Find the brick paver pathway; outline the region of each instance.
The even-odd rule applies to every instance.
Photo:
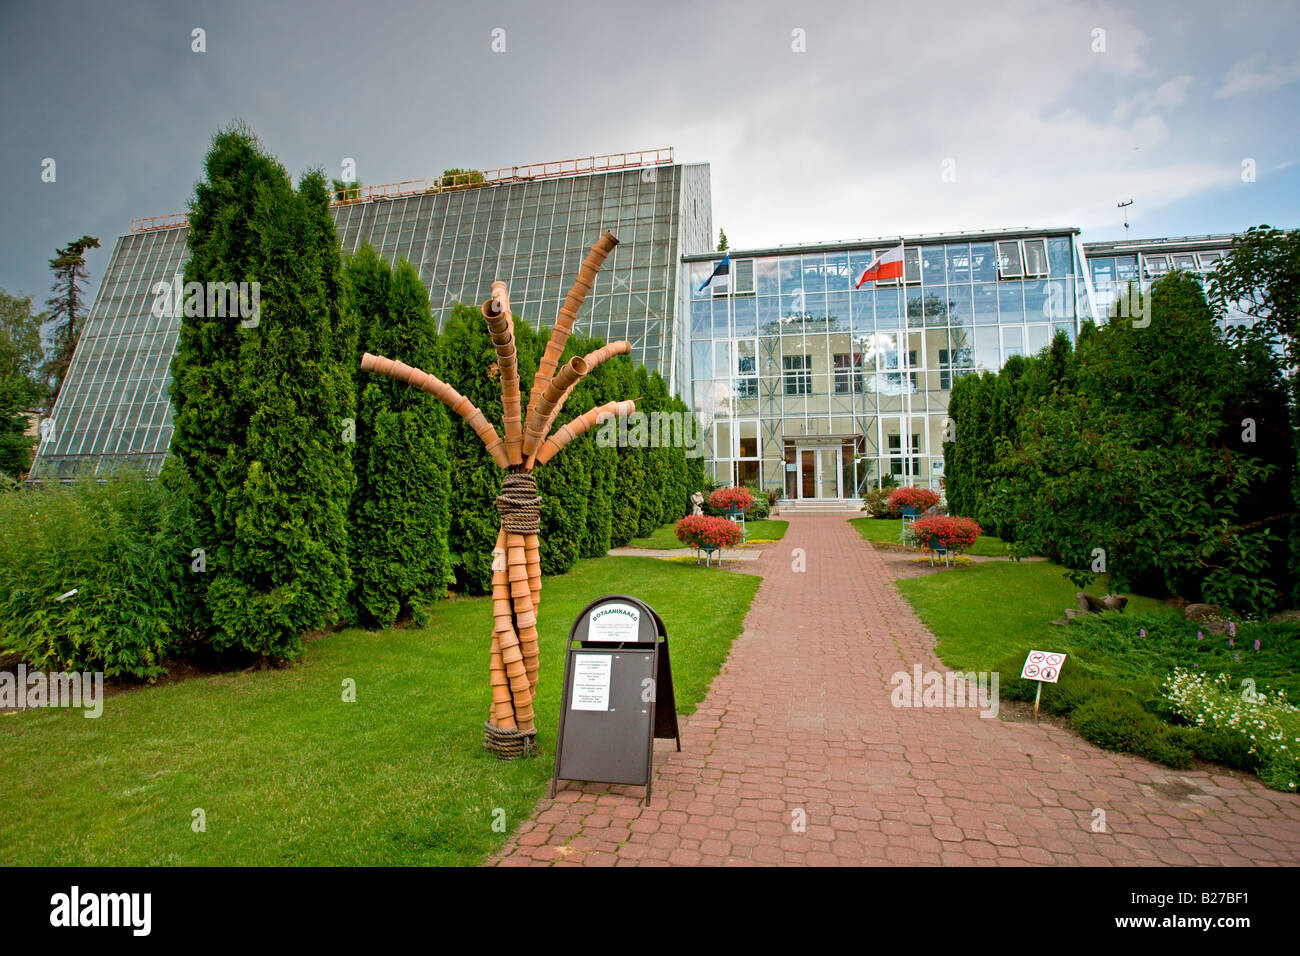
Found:
[[[794,516],[784,542],[767,546],[756,571],[765,576],[740,637],[698,711],[683,722],[681,754],[668,742],[657,742],[653,802],[642,807],[640,788],[563,782],[555,800],[544,799],[495,861],[503,865],[672,863],[677,864],[1236,864],[1300,862],[1300,798],[1269,790],[1247,774],[1172,770],[1135,757],[1099,750],[1068,731],[1040,724],[981,718],[977,709],[894,708],[889,677],[899,671],[943,669],[933,652],[935,641],[895,589],[881,558],[841,516]],[[791,570],[795,548],[805,551],[806,572]],[[1106,832],[1094,831],[1101,810]]]

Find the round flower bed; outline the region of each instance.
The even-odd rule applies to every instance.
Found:
[[[931,551],[948,551],[959,553],[970,548],[981,533],[981,528],[973,519],[961,517],[941,516],[927,516],[916,520],[911,527],[912,535]]]
[[[888,503],[890,510],[896,513],[909,511],[918,514],[930,507],[937,504],[940,500],[939,494],[931,489],[912,486],[896,488],[890,495]]]
[[[692,547],[709,552],[723,548],[734,547],[740,540],[740,528],[736,523],[727,519],[704,515],[692,515],[680,519],[675,526],[675,533],[678,540]]]
[[[749,490],[743,487],[732,487],[716,490],[709,495],[708,502],[711,507],[725,513],[742,513],[747,512],[753,507],[755,500]]]

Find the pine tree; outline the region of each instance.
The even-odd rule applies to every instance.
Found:
[[[450,566],[448,536],[450,488],[447,461],[448,415],[439,401],[390,378],[367,376],[362,381],[357,424],[357,490],[353,497],[350,540],[354,606],[362,623],[389,627],[406,611],[422,617],[429,603],[444,595]],[[367,333],[362,349],[380,354],[403,354],[421,369],[435,367],[437,334],[425,289],[414,266],[402,259],[391,274],[367,243],[349,264],[349,277]]]
[[[83,313],[84,295],[82,285],[89,276],[84,262],[86,250],[100,247],[100,241],[96,237],[84,236],[57,251],[55,258],[48,261],[55,275],[53,294],[47,301],[49,312],[49,335],[52,342],[51,353],[42,367],[42,380],[50,387],[51,405],[57,397],[70,366],[86,317]]]

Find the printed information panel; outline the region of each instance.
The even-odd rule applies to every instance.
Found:
[[[680,741],[665,628],[655,611],[636,599],[615,594],[595,601],[580,614],[572,629],[567,654],[552,795],[560,779],[646,786],[646,800],[650,797],[654,739],[658,737]]]

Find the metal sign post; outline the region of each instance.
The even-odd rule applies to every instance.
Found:
[[[554,797],[559,779],[645,786],[645,801],[650,799],[654,739],[675,739],[678,752],[681,747],[665,627],[657,612],[636,598],[612,594],[595,601],[581,612],[570,631],[551,793]]]

